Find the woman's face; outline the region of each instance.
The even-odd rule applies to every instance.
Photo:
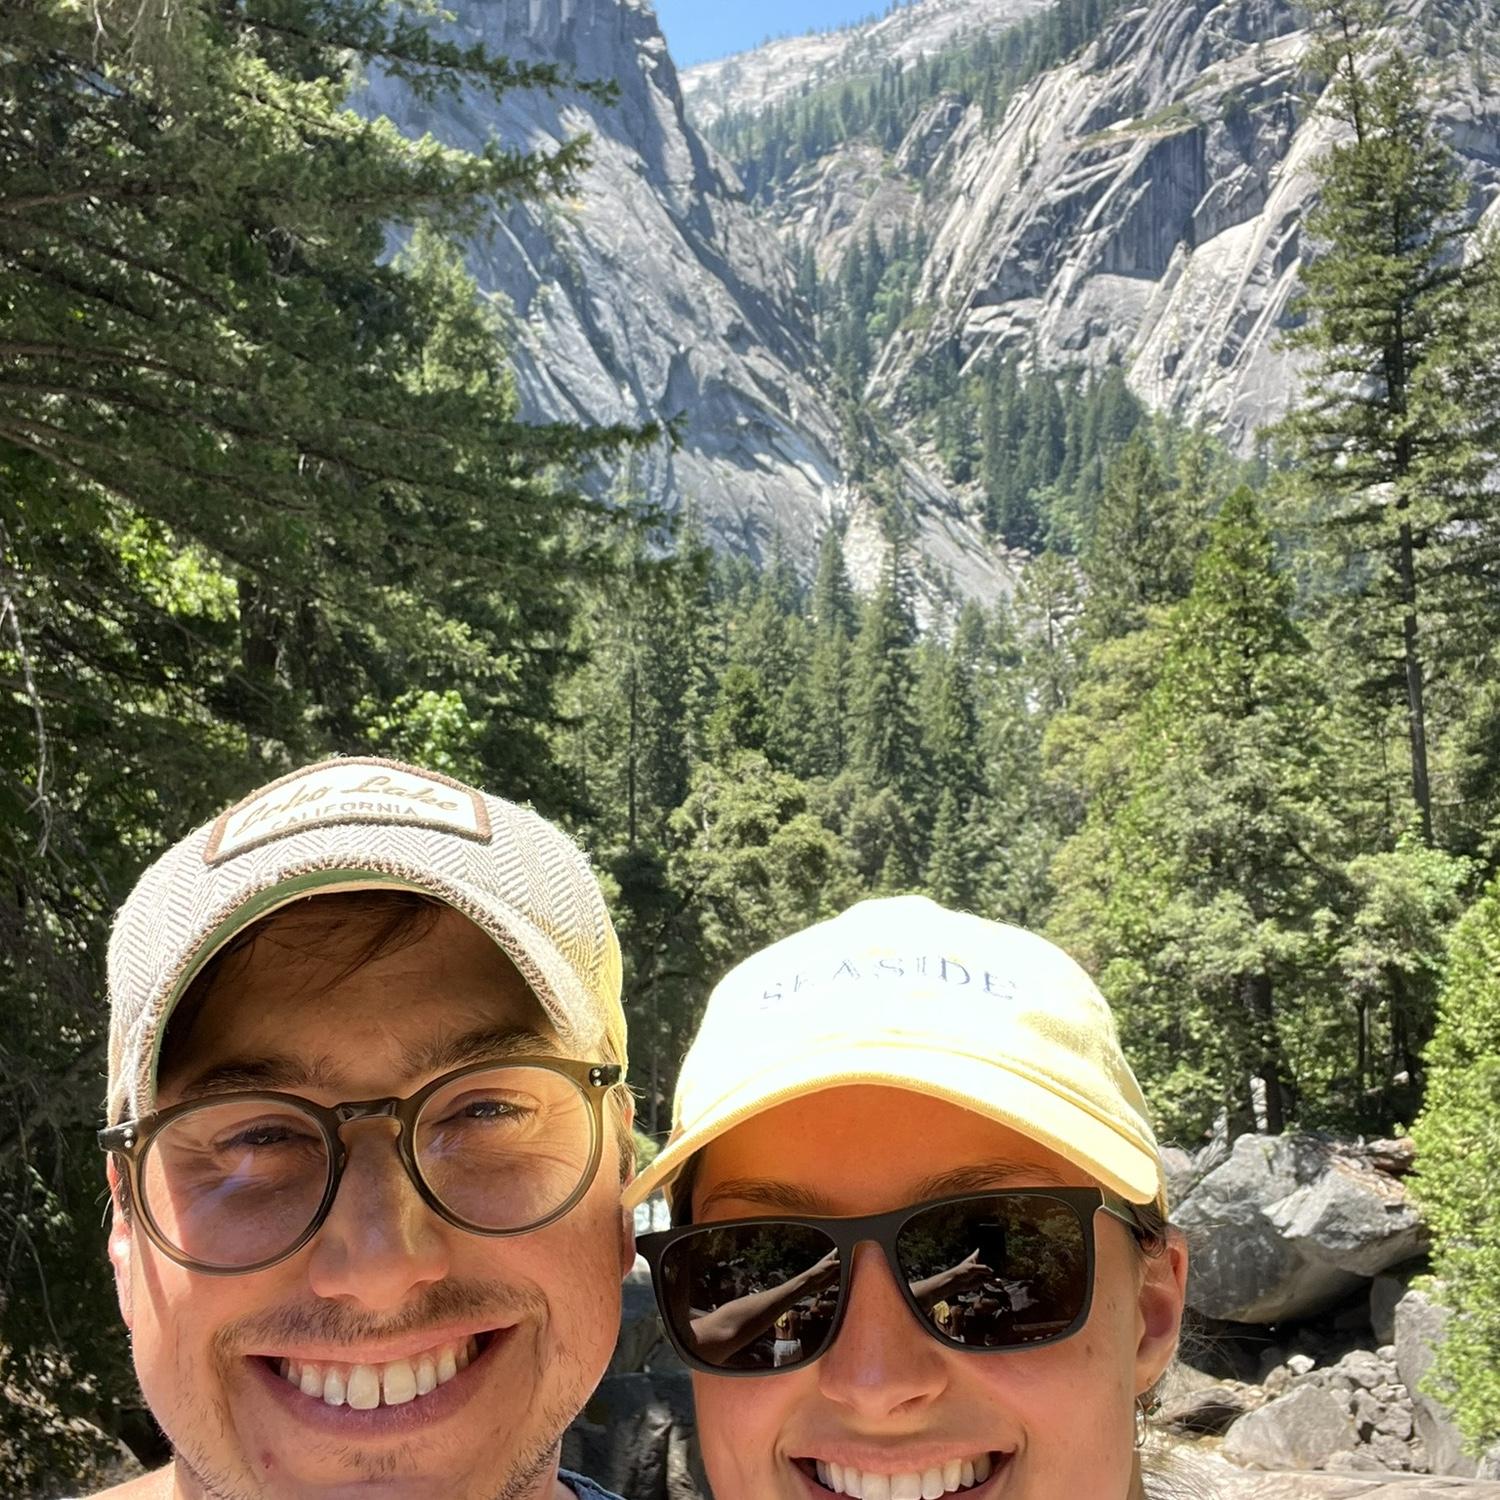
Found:
[[[1100,1212],[1094,1219],[1098,1268],[1088,1324],[1072,1338],[1050,1346],[1017,1352],[971,1353],[943,1346],[919,1326],[876,1245],[858,1247],[845,1323],[830,1349],[811,1365],[789,1373],[740,1378],[694,1374],[701,1443],[716,1500],[817,1500],[831,1491],[818,1478],[818,1464],[856,1471],[863,1500],[931,1500],[933,1472],[966,1460],[993,1466],[988,1479],[960,1492],[984,1500],[1121,1500],[1134,1494],[1134,1400],[1162,1374],[1176,1346],[1187,1260],[1179,1241],[1160,1256],[1142,1257],[1123,1224]],[[694,1222],[777,1213],[851,1215],[881,1212],[953,1193],[1019,1186],[1091,1185],[1091,1178],[1053,1152],[968,1110],[918,1094],[876,1086],[847,1086],[792,1101],[750,1119],[704,1149],[694,1184]]]

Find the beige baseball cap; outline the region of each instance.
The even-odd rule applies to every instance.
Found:
[[[257,790],[177,843],[144,873],[116,917],[108,952],[110,1015],[108,1119],[136,1118],[155,1107],[157,1061],[168,1019],[195,975],[238,932],[277,909],[308,896],[360,889],[401,889],[433,896],[461,912],[491,936],[533,990],[566,1049],[587,1060],[604,1048],[608,1060],[626,1064],[626,1025],[621,1002],[621,951],[598,884],[582,852],[563,832],[533,812],[431,771],[380,758],[330,759],[301,768]]]
[[[884,1084],[920,1092],[981,1113],[1044,1145],[1134,1203],[1167,1205],[1159,1151],[1144,1098],[1121,1049],[1115,1020],[1103,996],[1081,967],[1053,943],[1029,931],[943,908],[923,896],[870,900],[768,947],[733,969],[712,992],[700,1030],[679,1072],[670,1140],[626,1193],[631,1206],[671,1183],[697,1151],[744,1120],[790,1099],[844,1084]]]

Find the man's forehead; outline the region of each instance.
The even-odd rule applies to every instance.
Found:
[[[215,1078],[242,1081],[228,1086],[336,1090],[347,1080],[380,1076],[382,1094],[419,1077],[495,1056],[557,1051],[556,1036],[540,1003],[507,957],[483,930],[449,907],[420,910],[421,930],[397,943],[371,946],[370,924],[350,938],[349,923],[315,899],[265,920],[264,931],[192,988],[169,1028],[160,1063],[160,1084],[174,1096],[191,1086],[200,1091],[222,1091]]]

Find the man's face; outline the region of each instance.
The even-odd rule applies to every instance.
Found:
[[[392,1121],[357,1122],[342,1132],[349,1156],[335,1203],[316,1238],[294,1256],[262,1272],[218,1277],[185,1270],[161,1254],[140,1229],[116,1214],[110,1252],[144,1395],[175,1448],[180,1492],[223,1500],[344,1496],[524,1500],[551,1494],[557,1442],[607,1366],[618,1328],[620,1280],[634,1253],[621,1207],[614,1123],[608,1111],[601,1167],[583,1200],[558,1223],[512,1238],[484,1237],[454,1228],[423,1203],[397,1158]],[[225,967],[163,1065],[161,1107],[203,1092],[271,1086],[324,1104],[412,1093],[436,1075],[516,1044],[516,1032],[536,1034],[535,1054],[559,1053],[535,999],[491,940],[448,908],[418,941],[347,972],[369,932],[320,922],[317,898],[269,927],[241,961]],[[436,1387],[401,1404],[356,1409],[326,1400],[329,1374],[346,1387],[358,1368],[420,1372],[425,1360]],[[317,1371],[294,1387],[287,1375]]]
[[[942,1345],[919,1327],[878,1246],[859,1246],[844,1323],[831,1348],[812,1364],[790,1372],[745,1379],[694,1373],[695,1400],[707,1471],[717,1500],[815,1500],[837,1491],[882,1500],[953,1492],[947,1478],[975,1500],[1125,1500],[1132,1492],[1134,1399],[1160,1376],[1175,1347],[1187,1267],[1179,1244],[1158,1257],[1141,1257],[1124,1226],[1102,1213],[1094,1220],[1098,1258],[1093,1306],[1085,1328],[1060,1344],[1012,1352],[974,1353]],[[1090,1185],[1085,1174],[1045,1148],[972,1112],[925,1096],[883,1087],[848,1086],[795,1100],[750,1119],[704,1149],[694,1181],[694,1222],[778,1213],[851,1215],[883,1212],[950,1194],[1004,1187]],[[832,1466],[858,1472],[857,1485],[835,1491]]]

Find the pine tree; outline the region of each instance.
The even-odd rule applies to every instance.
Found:
[[[1346,631],[1361,641],[1373,662],[1366,689],[1403,707],[1407,725],[1411,800],[1424,839],[1434,837],[1428,701],[1444,649],[1443,617],[1477,559],[1494,551],[1497,520],[1490,476],[1500,458],[1500,330],[1491,317],[1500,265],[1490,248],[1465,265],[1467,189],[1452,151],[1437,131],[1415,62],[1401,47],[1371,63],[1373,14],[1358,0],[1334,0],[1322,13],[1322,62],[1331,75],[1326,107],[1351,138],[1332,147],[1319,164],[1320,203],[1306,226],[1318,250],[1304,269],[1306,323],[1286,340],[1313,355],[1304,398],[1281,429],[1296,462],[1292,492],[1330,554],[1330,569],[1346,583]]]
[[[852,643],[856,625],[856,606],[845,563],[841,536],[832,525],[823,532],[811,601],[813,638],[808,673],[807,749],[802,773],[813,776],[835,777],[847,767],[849,759],[850,706],[849,701]]]
[[[1413,1131],[1418,1148],[1415,1188],[1434,1236],[1434,1268],[1442,1300],[1454,1312],[1437,1355],[1436,1376],[1443,1384],[1442,1396],[1476,1453],[1500,1441],[1500,1375],[1493,1356],[1500,1345],[1500,1214],[1496,1210],[1500,1156],[1500,883],[1493,882],[1453,933],[1435,1035],[1427,1055],[1430,1080],[1425,1108]]]
[[[1141,626],[1148,605],[1174,602],[1187,594],[1199,528],[1195,499],[1174,488],[1162,470],[1152,443],[1139,431],[1130,438],[1108,470],[1082,560],[1089,591],[1084,621],[1092,639],[1125,634]]]
[[[1290,618],[1290,580],[1276,569],[1269,531],[1249,491],[1232,495],[1215,521],[1188,598],[1169,615],[1160,634],[1143,633],[1112,643],[1144,665],[1158,659],[1156,682],[1144,696],[1126,693],[1107,766],[1096,750],[1086,825],[1057,860],[1059,933],[1076,936],[1111,983],[1125,1026],[1165,1109],[1186,1129],[1202,1127],[1222,1108],[1243,1128],[1256,1122],[1251,1078],[1263,1085],[1266,1129],[1281,1130],[1297,1100],[1296,1066],[1307,1036],[1329,1037],[1306,1011],[1287,1016],[1288,994],[1305,999],[1319,981],[1324,960],[1315,925],[1337,875],[1336,825],[1323,798],[1329,776],[1319,688],[1303,641]]]
[[[904,595],[906,559],[903,547],[891,546],[876,591],[865,604],[860,629],[852,650],[850,687],[851,761],[875,787],[916,794],[921,773],[921,754],[913,702],[914,675],[912,653],[916,638],[915,622]]]

